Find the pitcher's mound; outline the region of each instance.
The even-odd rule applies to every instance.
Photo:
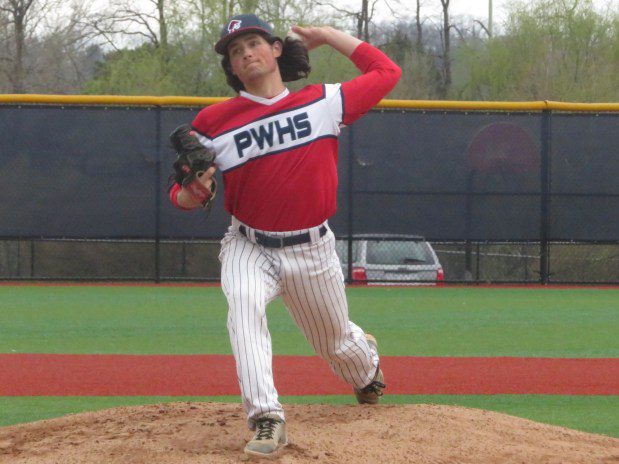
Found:
[[[474,409],[436,405],[388,405],[376,406],[286,405],[289,444],[274,462],[287,463],[325,463],[334,464],[363,462],[398,463],[619,463],[619,439],[550,426],[502,414]],[[241,450],[253,434],[247,430],[240,404],[204,403],[171,403],[171,404],[125,407],[67,416],[51,420],[0,428],[0,463],[107,463],[185,464],[194,463],[233,463],[248,459]]]

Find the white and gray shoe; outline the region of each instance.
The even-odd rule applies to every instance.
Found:
[[[263,416],[256,420],[256,429],[255,434],[252,440],[248,442],[244,450],[245,454],[262,457],[271,457],[275,456],[282,446],[287,445],[286,424],[279,416],[272,414]]]

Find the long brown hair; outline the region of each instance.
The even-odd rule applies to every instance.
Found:
[[[281,56],[277,59],[278,65],[283,82],[289,82],[298,80],[307,77],[311,70],[309,59],[308,51],[301,41],[287,36],[283,41],[278,37],[261,34],[270,45],[278,41],[283,43]],[[232,73],[231,62],[227,52],[222,59],[221,64],[227,78],[227,82],[237,93],[246,88],[237,76]]]

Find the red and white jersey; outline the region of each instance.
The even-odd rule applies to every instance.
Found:
[[[377,48],[362,42],[353,53],[351,60],[364,74],[342,84],[310,85],[296,92],[285,92],[271,99],[265,99],[242,92],[237,97],[203,109],[194,120],[192,125],[202,143],[215,149],[215,165],[223,173],[225,209],[239,220],[253,228],[269,231],[289,231],[310,228],[322,223],[336,212],[338,137],[341,127],[352,123],[378,103],[396,85],[401,73],[401,69]]]

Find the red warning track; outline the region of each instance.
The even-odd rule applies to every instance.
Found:
[[[227,355],[65,355],[43,354],[0,354],[0,396],[190,396],[239,395],[233,358]],[[582,395],[619,395],[619,358],[528,358],[506,357],[382,357],[381,362],[390,394],[551,394]],[[281,395],[330,395],[350,393],[350,387],[333,375],[325,362],[316,357],[290,356],[275,356],[274,361],[274,374],[277,388]]]

